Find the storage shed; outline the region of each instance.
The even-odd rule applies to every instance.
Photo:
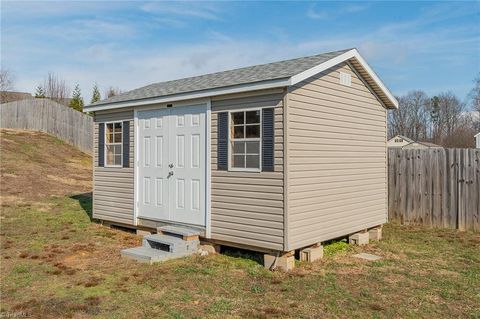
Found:
[[[114,224],[143,229],[151,229],[164,225],[182,225],[199,230],[201,237],[220,244],[273,253],[285,253],[381,225],[387,221],[387,110],[399,107],[396,100],[355,48],[149,85],[87,106],[85,110],[94,114],[94,172],[93,217]]]

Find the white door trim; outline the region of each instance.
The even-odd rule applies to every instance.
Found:
[[[134,164],[134,225],[137,226],[138,224],[138,180],[137,182],[138,174],[138,157],[139,159],[138,152],[139,148],[138,147],[139,136],[138,135],[138,110],[134,108]]]
[[[205,236],[207,238],[211,238],[211,130],[211,99],[208,99],[207,103],[206,118],[206,162],[206,179],[205,177],[206,185],[205,184],[206,190],[205,194],[206,198],[205,203],[206,203],[205,218],[206,218],[205,225],[206,225]]]
[[[206,99],[186,101],[181,103],[175,103],[173,107],[193,105],[206,104],[206,143],[206,160],[205,185],[206,189],[205,194],[206,198],[205,199],[205,234],[206,238],[211,238],[211,98]],[[139,176],[139,149],[138,145],[139,141],[139,131],[138,112],[144,110],[159,109],[166,108],[166,104],[164,105],[155,105],[135,107],[134,110],[134,225],[138,226],[138,210],[139,188],[139,184],[138,180]]]

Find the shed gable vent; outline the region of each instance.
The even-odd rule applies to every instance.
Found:
[[[347,73],[341,72],[339,72],[340,78],[340,84],[348,86],[351,86],[351,75]]]

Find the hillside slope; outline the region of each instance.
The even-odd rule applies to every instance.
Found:
[[[2,205],[39,200],[47,196],[56,195],[65,195],[91,192],[92,168],[91,157],[54,137],[40,132],[0,129],[0,193]]]

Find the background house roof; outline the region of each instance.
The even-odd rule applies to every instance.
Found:
[[[338,56],[352,49],[346,49],[344,50],[336,51],[317,55],[294,59],[247,67],[203,75],[175,80],[156,83],[126,92],[122,94],[100,101],[91,105],[94,106],[119,102],[144,99],[204,90],[238,85],[242,84],[259,82],[278,79],[288,78]]]
[[[443,147],[437,144],[436,144],[429,142],[420,141],[416,143],[421,144],[430,148],[443,148]]]
[[[397,138],[401,138],[406,141],[412,143],[410,142],[414,142],[415,141],[405,136],[401,135],[397,135],[393,137],[388,141],[392,141]]]

